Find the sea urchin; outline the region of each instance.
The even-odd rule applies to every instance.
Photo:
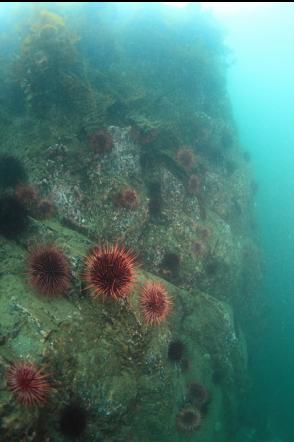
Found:
[[[182,362],[186,352],[186,346],[181,340],[177,339],[171,342],[170,343],[168,349],[168,359],[172,362],[178,363]]]
[[[188,194],[193,195],[199,195],[201,188],[201,183],[200,179],[197,175],[193,174],[192,174],[189,179],[187,187]]]
[[[14,187],[19,184],[25,182],[27,178],[26,173],[21,161],[17,158],[8,154],[0,154],[0,188],[5,189],[10,187]]]
[[[155,282],[148,282],[143,288],[140,299],[141,308],[145,322],[150,325],[162,323],[170,312],[172,303],[170,298],[163,284]]]
[[[42,369],[38,368],[35,364],[23,361],[21,362],[14,363],[7,369],[7,385],[9,389],[14,395],[19,402],[25,405],[32,405],[39,404],[45,401],[49,392],[51,387],[48,381],[48,374],[44,373]]]
[[[86,259],[83,277],[87,285],[87,288],[91,289],[95,298],[101,295],[107,298],[117,299],[124,298],[129,294],[135,279],[135,257],[133,253],[125,249],[120,247],[117,244],[113,246],[94,247]]]
[[[194,166],[196,162],[196,158],[193,152],[190,147],[186,146],[182,146],[177,152],[176,154],[176,158],[178,162],[186,171],[190,171]]]
[[[65,255],[60,249],[53,245],[42,245],[33,250],[30,255],[28,261],[28,273],[30,285],[34,288],[41,294],[52,297],[64,294],[69,287],[70,283],[70,271],[68,261]]]
[[[79,403],[71,403],[64,408],[61,413],[59,424],[60,424],[60,429],[61,433],[70,438],[75,439],[79,437],[85,430],[87,426],[88,415],[86,409]]]
[[[111,134],[105,129],[100,129],[90,134],[89,139],[91,148],[95,153],[102,154],[109,152],[113,147],[113,139]]]
[[[202,407],[208,403],[210,398],[208,390],[200,383],[196,381],[191,381],[188,385],[188,392],[189,400],[195,405],[201,409],[202,409]]]
[[[47,219],[52,217],[54,212],[54,206],[51,200],[46,198],[43,198],[39,200],[37,207],[37,217],[41,219]]]
[[[134,209],[138,207],[139,203],[139,198],[138,194],[134,188],[128,187],[129,188],[122,189],[116,198],[117,205],[123,207],[127,209]]]
[[[177,417],[177,427],[179,431],[188,432],[192,432],[197,431],[200,427],[202,420],[201,414],[200,411],[195,407],[187,406],[181,410]]]
[[[14,238],[24,233],[26,230],[28,223],[27,210],[25,206],[15,195],[5,194],[0,197],[0,234],[8,238]]]

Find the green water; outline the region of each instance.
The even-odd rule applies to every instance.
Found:
[[[292,267],[294,246],[293,227],[294,216],[293,195],[294,182],[293,173],[294,154],[293,149],[294,131],[293,127],[294,95],[292,80],[294,69],[294,58],[292,48],[294,34],[292,25],[294,14],[293,3],[260,6],[253,11],[249,10],[243,14],[225,19],[229,40],[236,54],[237,61],[229,77],[229,87],[242,142],[250,149],[255,175],[260,184],[260,190],[256,203],[260,235],[264,250],[264,287],[271,310],[267,330],[258,338],[251,362],[255,376],[250,405],[254,409],[256,425],[272,427],[281,440],[294,440],[291,405],[293,389],[292,373],[294,360],[292,340],[293,332],[293,302],[294,284]]]

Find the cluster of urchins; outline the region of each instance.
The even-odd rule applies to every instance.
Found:
[[[203,385],[196,381],[191,381],[188,385],[187,403],[181,410],[176,419],[178,431],[189,432],[193,432],[199,430],[202,424],[203,418],[207,412],[210,400],[210,396],[208,391]]]
[[[53,215],[55,210],[52,201],[48,197],[43,197],[38,191],[36,187],[27,183],[27,177],[26,172],[21,162],[16,158],[7,154],[2,154],[0,157],[0,234],[8,238],[14,238],[22,234],[26,231],[28,224],[28,215],[38,219],[44,219],[49,218]]]
[[[111,246],[94,247],[86,258],[82,278],[86,285],[86,289],[90,289],[93,298],[101,297],[116,301],[127,297],[130,293],[136,278],[136,266],[135,257],[133,253],[117,245]],[[70,286],[71,273],[68,259],[60,248],[54,245],[41,245],[32,250],[29,255],[27,272],[29,283],[37,292],[50,298],[65,294]],[[8,388],[14,393],[19,402],[30,405],[43,402],[50,390],[48,375],[31,363],[27,362],[18,362],[10,366],[7,373]],[[157,325],[166,319],[171,310],[172,302],[164,285],[158,282],[148,281],[142,288],[140,296],[140,305],[144,322],[148,325]]]
[[[100,297],[115,300],[124,299],[129,295],[134,283],[136,275],[136,266],[135,257],[133,253],[117,245],[111,246],[94,247],[86,258],[82,278],[94,298]],[[43,245],[36,248],[29,254],[27,271],[29,283],[37,292],[50,298],[62,295],[69,289],[71,276],[69,261],[61,249],[54,245]],[[27,405],[37,405],[45,402],[50,392],[53,388],[49,380],[50,375],[33,363],[26,361],[21,361],[11,365],[7,371],[7,384],[9,389],[20,403]],[[158,282],[148,281],[142,288],[140,296],[140,306],[145,323],[149,325],[157,325],[166,319],[171,310],[172,302],[164,285]],[[188,390],[188,403],[177,416],[177,427],[179,431],[193,432],[200,428],[205,408],[210,400],[207,390],[200,384],[196,382],[190,382]],[[181,360],[183,351],[182,344],[176,341],[169,348],[169,358],[175,361]]]
[[[100,297],[110,299],[115,301],[127,298],[131,291],[136,278],[136,262],[134,254],[120,246],[108,246],[94,247],[86,258],[82,279],[94,298]],[[25,180],[25,173],[20,162],[11,156],[3,155],[0,159],[0,188],[10,187],[15,189],[14,194],[8,194],[1,197],[0,212],[0,233],[9,236],[16,235],[24,229],[21,221],[25,222],[26,215],[25,210],[45,218],[52,214],[52,203],[45,199],[41,200],[33,186],[22,184]],[[71,271],[69,261],[61,249],[54,245],[40,245],[31,251],[29,255],[27,272],[29,284],[39,293],[50,298],[54,298],[65,294],[70,287],[71,279]],[[39,405],[45,402],[53,388],[49,375],[44,369],[29,361],[18,361],[10,365],[6,375],[8,388],[22,405]],[[158,325],[165,320],[171,311],[172,301],[164,285],[158,282],[149,281],[141,288],[140,299],[140,304],[143,320],[148,325]],[[193,432],[199,429],[209,398],[206,389],[196,382],[190,382],[188,390],[188,404],[184,406],[177,417],[177,428],[181,431]],[[64,410],[60,427],[68,427],[67,432],[75,431],[78,433],[85,423],[84,411],[78,407],[69,408]],[[119,205],[129,208],[135,208],[138,203],[138,197],[134,190],[128,188],[119,194],[116,201]],[[183,352],[183,344],[179,341],[173,341],[169,347],[169,359],[184,366],[188,361],[182,360]],[[73,419],[78,428],[74,431]]]
[[[204,418],[208,411],[208,407],[211,400],[211,396],[207,389],[198,381],[193,380],[188,383],[187,388],[186,400],[176,418],[176,423],[178,431],[189,433],[197,431],[200,429]],[[176,339],[169,344],[168,353],[168,359],[179,366],[185,371],[189,368],[189,360],[187,357],[187,349],[185,343],[180,339]]]

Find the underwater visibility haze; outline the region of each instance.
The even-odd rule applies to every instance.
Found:
[[[191,442],[294,442],[294,428],[292,423],[294,354],[293,345],[293,186],[294,20],[294,3],[104,3],[9,3],[0,6],[0,442]]]

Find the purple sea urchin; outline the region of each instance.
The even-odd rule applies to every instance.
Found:
[[[68,260],[60,249],[53,245],[41,245],[32,251],[28,259],[28,276],[30,285],[39,293],[50,297],[54,297],[65,293],[70,284],[70,272]]]

